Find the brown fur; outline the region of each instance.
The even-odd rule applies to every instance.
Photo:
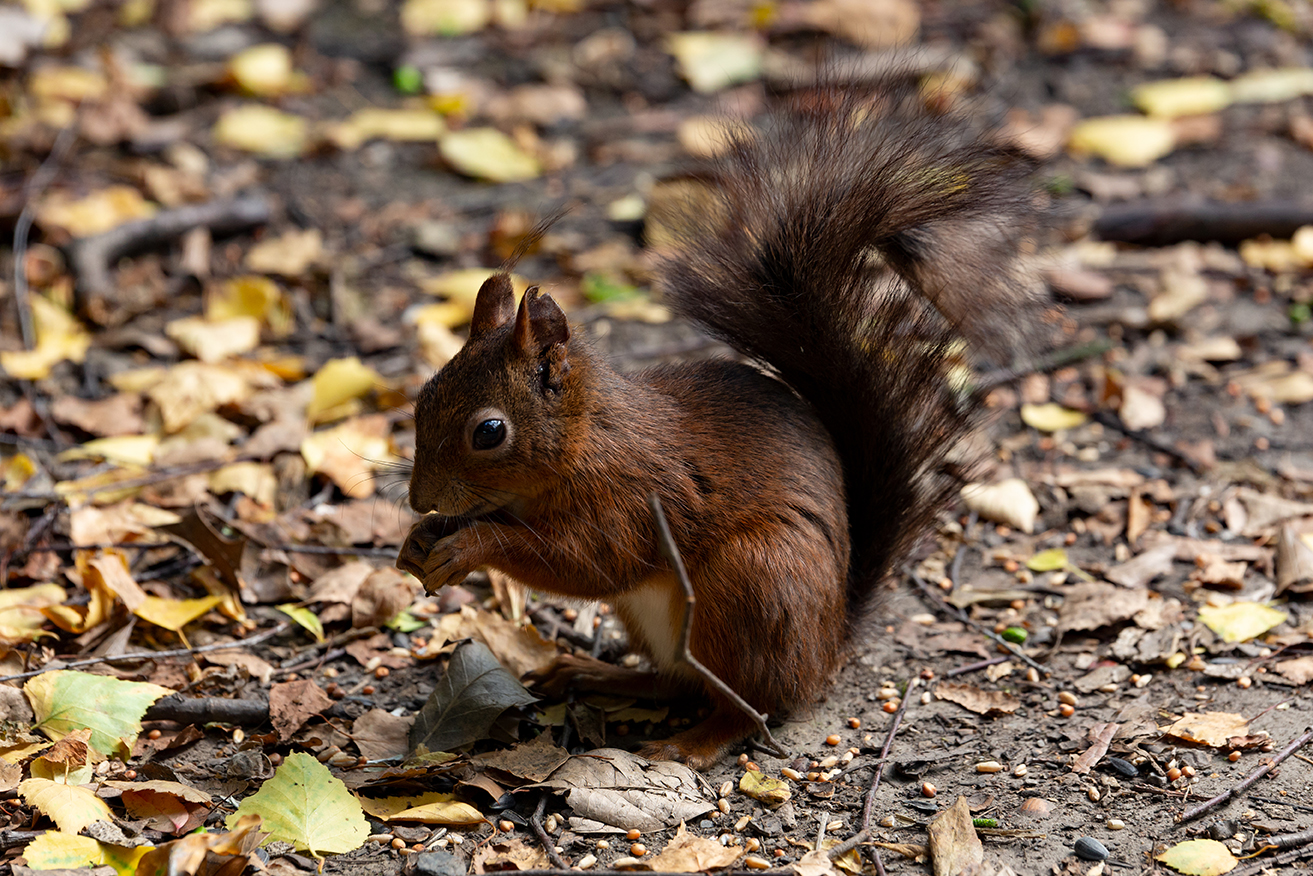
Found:
[[[424,388],[416,406],[417,450],[410,491],[411,505],[428,514],[412,531],[397,562],[435,589],[481,567],[495,567],[542,591],[612,602],[655,671],[642,673],[570,657],[540,682],[552,689],[573,681],[611,690],[702,688],[673,653],[683,599],[659,552],[645,498],[658,493],[697,594],[691,645],[694,655],[756,708],[775,716],[806,706],[825,693],[878,582],[928,525],[952,483],[939,471],[944,452],[973,424],[975,402],[950,388],[944,359],[952,322],[996,341],[1012,333],[988,331],[981,307],[1008,313],[1013,326],[1028,300],[1004,279],[1013,274],[1010,234],[1025,210],[1015,157],[966,132],[956,120],[930,115],[894,87],[870,103],[832,94],[822,110],[808,108],[782,118],[774,131],[744,142],[714,172],[726,224],[666,254],[662,286],[674,308],[775,372],[719,361],[656,368],[633,377],[620,376],[569,328],[553,300],[530,289],[516,311],[508,278],[497,274],[480,291],[469,342]],[[706,766],[754,729],[742,713],[715,698],[710,719],[644,752]],[[507,441],[493,450],[473,451],[470,430],[490,416],[509,424]],[[876,250],[906,286],[880,284]]]

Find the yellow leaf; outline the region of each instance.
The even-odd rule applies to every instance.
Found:
[[[392,110],[377,108],[367,108],[356,112],[345,121],[331,127],[328,137],[342,150],[355,150],[367,140],[378,138],[395,141],[436,142],[446,131],[446,127],[440,115],[431,109],[404,109]]]
[[[1150,116],[1167,118],[1212,113],[1224,108],[1232,102],[1232,90],[1229,84],[1215,77],[1201,76],[1156,81],[1141,84],[1133,89],[1131,95],[1136,107]]]
[[[291,50],[276,42],[252,46],[237,53],[229,59],[228,68],[233,80],[244,90],[256,96],[263,97],[279,96],[289,91],[298,90],[305,80],[304,76],[296,73],[293,68]]]
[[[761,39],[754,34],[723,32],[683,32],[670,34],[666,41],[667,51],[674,56],[680,73],[695,91],[701,93],[712,93],[731,85],[756,79],[761,73],[764,48]]]
[[[1229,605],[1219,607],[1203,606],[1198,610],[1199,620],[1228,643],[1247,641],[1263,634],[1287,620],[1287,614],[1262,604],[1254,602],[1235,602]]]
[[[23,855],[29,866],[36,870],[73,870],[104,865],[104,858],[100,843],[91,838],[62,831],[44,831],[23,849]]]
[[[206,363],[215,363],[254,350],[260,342],[260,322],[256,318],[241,316],[215,321],[199,316],[191,316],[170,321],[165,327],[165,334],[176,342],[183,351]]]
[[[1113,165],[1123,167],[1146,167],[1175,149],[1176,135],[1169,120],[1128,115],[1120,115],[1088,119],[1079,123],[1073,128],[1069,141],[1069,149],[1076,154],[1093,153]]]
[[[246,266],[253,271],[295,278],[303,276],[324,257],[322,232],[316,227],[302,230],[291,230],[278,237],[262,240],[249,250],[246,257]],[[260,313],[249,313],[264,318],[276,333],[284,333],[292,328],[292,316],[289,304],[273,282],[263,277],[247,277],[231,281],[224,286],[244,280],[251,282],[260,281],[264,282],[264,306]]]
[[[1282,102],[1313,93],[1313,69],[1302,67],[1254,71],[1240,76],[1231,82],[1235,103]]]
[[[306,120],[263,105],[249,104],[228,111],[221,116],[213,131],[214,140],[219,144],[271,158],[293,158],[301,154],[307,142],[308,128]]]
[[[374,494],[375,488],[374,472],[392,460],[388,440],[389,428],[385,416],[376,414],[348,420],[333,428],[319,431],[305,438],[301,445],[301,451],[310,472],[325,474],[347,495],[353,498],[366,498]]]
[[[485,820],[484,816],[474,807],[469,804],[456,801],[454,794],[438,792],[427,792],[411,796],[376,798],[358,798],[365,812],[384,821],[411,821],[440,824],[478,824]]]
[[[308,608],[291,604],[279,605],[278,609],[300,626],[310,632],[317,642],[324,642],[323,626],[317,615]]]
[[[43,296],[37,295],[30,299],[36,343],[34,349],[27,351],[0,351],[0,366],[11,376],[18,379],[37,380],[45,379],[54,365],[65,360],[79,363],[83,361],[92,338],[72,315]]]
[[[1087,416],[1082,412],[1066,408],[1056,403],[1034,404],[1026,403],[1021,405],[1020,414],[1022,421],[1027,425],[1044,432],[1053,432],[1077,428],[1087,421]]]
[[[524,151],[510,138],[495,128],[482,127],[462,129],[444,134],[439,141],[439,150],[443,158],[457,171],[471,177],[501,183],[533,179],[541,175],[542,169],[538,159]]]
[[[788,801],[792,795],[788,785],[784,780],[770,777],[759,771],[749,770],[742,775],[739,785],[740,791],[746,795],[762,802],[771,807],[779,806]]]
[[[189,623],[203,615],[222,601],[220,596],[209,596],[201,598],[180,600],[148,595],[143,603],[133,610],[134,614],[151,623],[174,632],[178,632]]]
[[[166,376],[147,391],[147,395],[159,408],[165,432],[170,433],[179,431],[197,419],[201,414],[211,412],[224,405],[235,404],[245,400],[254,391],[246,376],[231,368],[204,362],[184,361],[170,368]]]
[[[1210,839],[1198,839],[1178,843],[1156,856],[1157,860],[1176,870],[1189,876],[1221,876],[1238,866],[1238,860],[1222,842]]]
[[[306,411],[307,416],[312,422],[320,420],[321,415],[351,400],[364,396],[378,384],[380,379],[375,371],[362,363],[358,357],[352,356],[347,358],[328,360],[313,377],[313,396]]]
[[[1025,481],[1015,478],[1009,478],[994,484],[968,484],[962,488],[961,495],[966,506],[983,518],[992,522],[1005,524],[1028,533],[1032,532],[1039,510],[1038,503]]]
[[[132,745],[141,729],[140,719],[150,704],[174,691],[157,685],[122,681],[113,678],[66,670],[53,670],[29,680],[23,687],[37,719],[37,729],[56,741],[72,731],[88,728],[92,731],[90,743],[95,750],[108,755],[130,753]]]
[[[405,0],[401,9],[401,22],[407,33],[416,36],[452,36],[476,32],[484,28],[491,20],[492,10],[489,0]]]
[[[88,100],[97,100],[104,96],[108,88],[108,82],[102,73],[85,67],[52,65],[37,67],[28,78],[28,94],[43,100],[63,100],[76,103]]]
[[[143,468],[150,466],[161,439],[156,435],[124,435],[91,440],[61,453],[56,457],[61,461],[67,461],[83,459],[101,459],[121,465]]]
[[[18,792],[26,802],[53,820],[62,832],[76,834],[95,821],[112,821],[112,814],[106,803],[96,796],[95,792],[77,785],[71,785],[42,778],[32,778],[18,784]]]
[[[277,490],[277,478],[271,465],[257,462],[238,462],[223,467],[214,472],[209,479],[210,491],[217,496],[229,493],[242,493],[266,508],[273,506]]]
[[[0,642],[11,647],[49,634],[41,630],[47,619],[42,612],[43,608],[59,605],[66,597],[63,588],[53,583],[43,583],[27,587],[0,591]]]
[[[1162,734],[1195,743],[1219,748],[1226,746],[1229,740],[1235,737],[1244,737],[1249,735],[1249,721],[1242,715],[1234,713],[1216,712],[1197,713],[1185,712],[1182,717],[1172,724],[1161,729]]]
[[[1038,552],[1027,560],[1027,568],[1034,572],[1057,571],[1067,568],[1069,560],[1066,551],[1061,548],[1054,548]]]
[[[114,185],[93,192],[76,200],[66,192],[58,191],[50,195],[37,210],[37,221],[42,227],[63,229],[75,238],[103,233],[125,223],[151,217],[156,211],[156,207],[147,201],[138,189],[124,185]]]
[[[268,326],[276,335],[283,335],[292,328],[293,320],[290,303],[278,285],[268,277],[256,275],[245,275],[225,280],[206,289],[205,316],[212,321],[219,321],[240,317],[253,318]],[[248,255],[247,262],[254,269],[252,262],[257,262],[274,252],[282,253],[286,247],[303,248],[309,243],[320,247],[321,234],[316,228],[303,232],[294,232],[256,245]]]

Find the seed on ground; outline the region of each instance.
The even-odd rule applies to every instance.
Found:
[[[769,861],[756,855],[749,855],[744,858],[744,864],[748,869],[762,870],[769,869],[770,865]]]
[[[1003,765],[996,761],[987,761],[976,764],[976,771],[979,773],[997,773],[1003,771]]]
[[[850,717],[847,722],[849,727],[852,729],[860,729],[861,725],[860,719],[856,717]]]
[[[578,861],[576,865],[579,869],[584,870],[589,869],[597,863],[597,858],[594,854],[588,853]]]
[[[645,845],[641,843],[633,843],[630,848],[631,855],[635,857],[642,857],[647,853],[647,849]]]
[[[931,798],[937,794],[937,788],[932,783],[924,782],[921,788],[921,792],[924,797]]]
[[[627,839],[633,841],[639,839],[641,836],[641,832],[636,829],[631,829],[627,831],[626,836]]]
[[[827,737],[825,741],[827,745],[834,746],[839,745],[841,741],[841,737],[836,734],[832,734]]]
[[[1115,831],[1125,829],[1125,824],[1123,820],[1116,818],[1109,818],[1106,823],[1107,829]]]

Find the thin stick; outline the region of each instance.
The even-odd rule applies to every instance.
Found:
[[[1240,794],[1294,753],[1313,738],[1313,725],[1274,757],[1265,763],[1232,788],[1210,799],[1187,810],[1178,817],[1177,822],[1189,821],[1215,808]]]
[[[540,793],[537,806],[530,819],[531,826],[540,841],[549,860],[555,866],[568,873],[568,866],[557,852],[555,847],[555,843],[546,831],[543,822],[543,816],[547,800],[547,791]]]
[[[25,261],[30,231],[35,218],[35,202],[52,180],[66,151],[76,140],[76,119],[60,131],[50,152],[29,181],[24,192],[25,203],[15,227],[13,248],[14,266],[14,297],[24,348],[31,350],[36,342],[29,303]]]
[[[1034,364],[1026,370],[1010,369],[1000,369],[983,375],[976,390],[987,390],[1020,378],[1032,373],[1043,373],[1057,370],[1073,363],[1099,356],[1113,348],[1114,344],[1106,338],[1076,345],[1055,351]]]
[[[927,599],[934,603],[940,610],[951,615],[1001,646],[1018,659],[1045,675],[1049,675],[1051,670],[1023,653],[1012,643],[1006,641],[999,635],[975,622],[965,611],[949,603],[933,591],[927,583],[910,567],[905,567],[904,571]]]
[[[658,496],[654,492],[647,500],[653,515],[661,548],[677,577],[685,594],[686,600],[679,643],[679,651],[684,662],[691,666],[709,685],[737,706],[741,711],[752,719],[763,738],[768,751],[777,757],[786,758],[790,755],[774,738],[766,724],[766,716],[758,712],[724,682],[697,660],[691,652],[690,645],[691,629],[696,598],[681,557],[672,536]]]
[[[188,648],[180,648],[161,651],[146,651],[117,655],[107,655],[75,661],[65,664],[61,669],[74,669],[106,663],[112,664],[122,662],[159,659],[200,654],[253,646],[273,638],[289,628],[290,622],[285,621],[270,629],[251,637],[234,642],[213,644]],[[0,677],[0,682],[20,680],[37,676],[49,670],[44,669]]]
[[[862,832],[869,835],[875,799],[890,752],[912,696],[920,681],[919,677],[913,677],[909,682],[882,747],[878,764],[863,802],[862,817]],[[878,849],[872,848],[871,852],[873,861],[877,874],[883,876],[886,872]]]
[[[956,667],[945,672],[945,677],[953,677],[982,669],[1008,661],[1011,657],[1000,655],[995,657]]]

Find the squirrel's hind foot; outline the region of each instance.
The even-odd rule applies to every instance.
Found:
[[[682,762],[695,770],[704,770],[713,766],[741,742],[754,734],[757,728],[755,722],[735,706],[722,703],[702,722],[667,739],[650,742],[639,749],[638,754],[650,760],[669,760]]]

